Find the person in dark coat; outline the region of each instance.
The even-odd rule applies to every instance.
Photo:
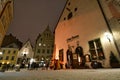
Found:
[[[73,59],[73,55],[71,50],[70,47],[67,51],[67,67],[70,68],[72,67]]]

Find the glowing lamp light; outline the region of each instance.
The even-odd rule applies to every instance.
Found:
[[[24,51],[23,54],[28,54],[28,52],[26,51]]]
[[[8,65],[10,62],[7,62]]]
[[[81,58],[79,56],[78,58],[78,62],[81,62]]]
[[[57,48],[56,47],[55,55],[55,59],[58,60],[59,58],[59,53]]]
[[[0,52],[0,56],[1,55],[4,53]]]
[[[30,60],[30,64],[32,64],[35,60],[32,58]]]
[[[110,43],[112,39],[112,35],[110,33],[106,32],[105,31],[105,36],[109,41]]]
[[[2,62],[3,65],[5,62]]]

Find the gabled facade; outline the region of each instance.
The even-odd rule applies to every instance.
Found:
[[[26,41],[26,42],[19,51],[18,54],[17,59],[18,57],[17,62],[17,64],[21,64],[21,63],[24,57],[26,59],[26,63],[28,63],[28,62],[32,57],[33,59],[34,53],[33,48],[31,44],[30,40]]]
[[[6,35],[4,39],[3,40],[2,46],[0,50],[0,54],[1,52],[0,57],[0,67],[2,67],[4,65],[8,65],[10,69],[11,66],[15,66],[17,61],[17,57],[20,47],[21,49],[22,43],[23,42],[21,42],[12,35],[10,34],[11,35]],[[9,41],[10,40],[12,41]],[[6,45],[6,43],[7,43],[7,44]]]
[[[1,46],[4,36],[5,36],[9,26],[12,20],[13,16],[13,0],[0,0],[0,46]]]
[[[40,61],[42,59],[46,60],[50,60],[52,56],[54,43],[54,36],[50,29],[49,30],[49,26],[47,26],[47,27],[41,35],[40,34],[36,40],[35,49],[35,56],[34,57],[38,59]]]
[[[11,45],[11,47],[15,44],[19,45],[17,46],[16,47],[20,49],[22,47],[23,43],[16,38],[16,37],[11,34],[7,34],[9,35],[5,35],[5,37],[3,41],[2,42],[1,48],[2,47],[10,47]],[[15,46],[14,45],[14,47],[15,47]]]
[[[0,56],[0,67],[2,67],[2,65],[7,64],[11,65],[9,66],[14,65],[15,66],[17,62],[17,57],[19,50],[20,49],[16,46],[19,46],[15,43],[12,43],[12,44],[11,43],[9,47],[9,45],[6,47],[2,47],[1,50],[2,54]],[[10,46],[12,45],[12,47]]]
[[[117,22],[116,25],[114,21],[114,25],[112,23],[112,27],[113,26],[116,26],[116,28],[115,27],[110,30],[110,29],[111,23],[109,23],[108,19],[113,18],[114,18],[110,12],[109,14],[107,3],[112,2],[114,3],[111,3],[109,5],[113,4],[113,6],[109,8],[111,8],[113,10],[117,10],[119,13],[120,14],[119,10],[120,8],[116,7],[112,8],[116,5],[115,2],[119,0],[68,0],[61,16],[57,26],[56,25],[55,33],[55,37],[56,51],[55,56],[56,54],[56,59],[58,59],[62,61],[65,67],[66,63],[67,65],[69,61],[69,53],[72,53],[73,58],[71,59],[78,59],[78,62],[82,62],[81,61],[82,56],[85,56],[85,64],[87,64],[90,68],[91,61],[97,61],[101,63],[103,67],[110,67],[110,55],[111,51],[120,61],[119,54],[119,50],[116,48],[120,47],[115,45],[116,41],[114,40],[118,40],[120,37],[116,36],[120,33],[120,28],[117,27],[118,23],[120,21],[116,21]],[[79,58],[75,55],[78,54],[79,54]],[[76,50],[79,49],[81,53],[78,53],[80,52]],[[107,14],[103,14],[104,11]],[[117,44],[119,44],[119,41],[117,41]],[[111,20],[109,21],[111,22]],[[106,15],[108,16],[105,16]],[[109,15],[109,18],[108,17]],[[116,32],[116,35],[115,34]]]

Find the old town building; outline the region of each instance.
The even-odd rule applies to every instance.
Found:
[[[27,40],[23,45],[22,47],[19,51],[17,57],[17,64],[20,64],[21,67],[25,67],[25,65],[29,63],[30,59],[32,59],[34,55],[33,47],[30,41],[31,40]]]
[[[6,34],[4,40],[3,38],[3,43],[2,43],[0,51],[1,51],[0,54],[1,52],[0,57],[0,68],[3,68],[3,66],[8,66],[8,68],[9,68],[16,65],[17,61],[17,56],[19,51],[22,46],[22,42],[21,42],[15,37],[11,34],[7,35]]]
[[[111,57],[110,59],[111,54],[114,54],[116,58],[120,61],[120,37],[120,28],[119,29],[120,23],[119,25],[120,21],[120,1],[118,0],[67,0],[66,4],[63,11],[58,23],[55,29],[55,42],[56,48],[55,59],[59,59],[62,63],[63,61],[64,66],[69,65],[73,67],[77,67],[73,65],[77,64],[76,63],[76,61],[78,65],[82,63],[85,63],[90,69],[91,67],[91,62],[94,61],[100,62],[102,66],[107,68],[112,66],[110,64]],[[84,60],[83,58],[84,56]]]
[[[6,34],[7,31],[13,17],[13,0],[0,0],[0,47],[2,43],[2,41],[3,39]]]
[[[35,56],[33,56],[39,60],[39,61],[44,60],[46,61],[47,59],[49,61],[52,57],[54,42],[54,36],[49,27],[48,25],[47,28],[42,32],[44,33],[39,34],[39,35],[36,40],[35,47]]]

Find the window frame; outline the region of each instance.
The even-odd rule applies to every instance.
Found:
[[[105,59],[105,57],[103,49],[100,38],[95,39],[90,41],[88,41],[90,54],[91,54],[91,59],[94,60],[101,60]]]

